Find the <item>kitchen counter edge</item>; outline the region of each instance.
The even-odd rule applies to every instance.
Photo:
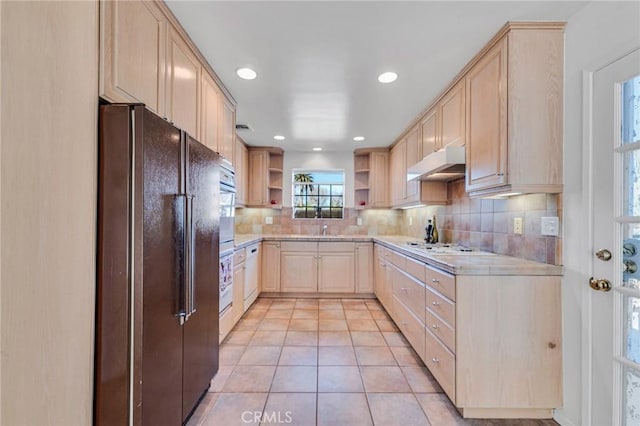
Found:
[[[564,267],[560,265],[552,265],[504,255],[494,254],[481,255],[473,254],[467,255],[463,254],[447,255],[426,255],[423,251],[409,247],[405,244],[416,239],[405,236],[371,236],[361,235],[333,236],[253,234],[236,234],[235,246],[236,250],[264,241],[292,241],[347,242],[375,242],[409,257],[455,275],[491,275],[524,276],[530,275],[541,276],[562,276],[564,272]]]

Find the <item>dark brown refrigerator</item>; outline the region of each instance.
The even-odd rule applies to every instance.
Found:
[[[218,324],[219,184],[219,155],[140,105],[105,105],[100,107],[99,126],[98,263],[96,330],[95,421],[97,425],[177,425],[184,423],[208,388],[211,379],[218,370]]]

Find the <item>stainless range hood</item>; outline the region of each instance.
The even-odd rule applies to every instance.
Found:
[[[407,171],[407,181],[416,180],[447,181],[464,176],[465,172],[465,146],[448,146],[424,157],[421,161],[410,167]]]

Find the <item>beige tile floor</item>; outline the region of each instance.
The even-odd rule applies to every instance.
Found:
[[[470,421],[461,418],[442,390],[379,303],[371,299],[283,299],[259,298],[247,312],[222,344],[220,350],[220,368],[209,391],[187,425],[223,426],[269,424],[352,426],[366,425],[401,426],[426,425],[556,425],[553,421],[476,420]]]

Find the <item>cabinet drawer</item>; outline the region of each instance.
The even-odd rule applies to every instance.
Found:
[[[425,284],[432,287],[450,299],[455,301],[455,276],[438,270],[428,266],[425,266],[426,275],[425,276]]]
[[[453,328],[446,322],[440,318],[436,315],[427,307],[426,311],[425,324],[428,329],[437,337],[455,354],[455,332]]]
[[[299,241],[281,241],[281,251],[298,251],[315,252],[317,251],[318,243],[316,242],[311,242],[307,241],[303,242]]]
[[[399,270],[396,273],[396,278],[393,283],[393,294],[405,305],[422,321],[424,321],[425,309],[425,289],[421,284],[411,277]]]
[[[423,263],[407,257],[406,262],[406,269],[405,269],[408,274],[412,276],[419,281],[424,282],[426,272],[425,271],[426,265]]]
[[[425,364],[454,404],[455,404],[455,358],[453,354],[440,343],[436,337],[431,333],[428,327],[425,334]]]
[[[455,303],[437,293],[427,286],[426,289],[426,307],[431,310],[448,323],[451,327],[455,328]]]
[[[244,262],[246,259],[246,252],[245,248],[240,248],[242,249],[237,249],[234,254],[234,258],[233,259],[234,265],[237,265]]]
[[[318,252],[355,252],[355,243],[351,242],[318,242]]]
[[[406,268],[406,262],[407,258],[403,255],[392,250],[391,255],[391,262],[400,269],[404,271]]]
[[[423,323],[410,312],[409,308],[404,305],[395,295],[393,298],[393,316],[398,326],[402,333],[407,339],[416,352],[422,357],[425,349],[425,327]]]

